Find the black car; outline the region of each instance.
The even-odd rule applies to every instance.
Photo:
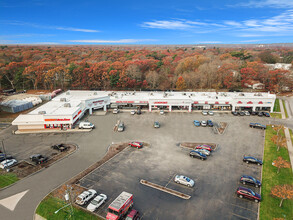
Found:
[[[214,126],[212,121],[211,120],[207,120],[207,124],[209,127],[213,127]]]
[[[264,163],[262,161],[254,157],[250,156],[244,156],[243,161],[244,162],[248,163],[246,164],[250,163],[254,163],[258,165],[262,165]]]
[[[253,191],[251,189],[242,187],[238,187],[236,193],[239,198],[245,198],[253,200],[256,202],[260,202],[261,200],[261,196],[257,193],[256,193]]]
[[[264,116],[263,113],[264,112],[258,112],[258,116],[260,117]]]
[[[258,112],[254,111],[250,112],[250,114],[254,116],[258,114]]]
[[[240,116],[245,116],[245,112],[242,111],[240,112],[239,113]]]
[[[245,185],[248,184],[248,185],[252,185],[256,187],[260,187],[261,186],[261,182],[260,181],[256,179],[251,176],[245,175],[244,175],[240,177],[240,182]]]
[[[52,149],[62,152],[67,150],[69,148],[63,144],[57,144],[59,145],[55,145],[51,146]]]
[[[46,157],[40,154],[37,154],[30,156],[30,159],[31,161],[37,163],[35,164],[39,164],[46,163],[48,161],[48,157]]]
[[[231,112],[234,116],[238,116],[238,112],[237,111],[233,111]]]
[[[0,162],[1,162],[7,159],[12,159],[14,158],[10,155],[5,154],[1,153],[0,156]]]
[[[250,122],[249,127],[253,128],[266,129],[266,125],[263,125],[259,123],[251,123]]]
[[[191,156],[189,157],[198,158],[202,160],[206,160],[207,158],[207,156],[200,152],[195,150],[191,150],[193,151],[190,151],[189,155]]]
[[[137,112],[136,112],[139,116],[141,113],[141,109],[137,109]]]
[[[270,117],[270,114],[267,112],[263,112],[263,115],[266,117]]]

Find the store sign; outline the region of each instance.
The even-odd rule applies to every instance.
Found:
[[[73,120],[83,111],[80,110],[73,118]]]
[[[101,100],[92,102],[94,104],[101,104],[105,101],[104,100]]]
[[[198,101],[194,101],[194,104],[198,104],[199,102]]]
[[[168,104],[168,102],[154,102],[154,104]]]
[[[147,101],[141,101],[138,103],[142,103],[147,104],[149,102]]]
[[[62,118],[64,119],[45,119],[45,121],[70,121],[70,119]]]
[[[240,101],[238,101],[237,104],[242,104],[242,102]]]
[[[247,104],[253,104],[253,102],[252,101],[248,101]]]
[[[116,103],[134,103],[134,101],[116,101]]]
[[[263,102],[261,101],[259,101],[258,104],[263,104]]]
[[[205,101],[205,104],[208,104],[208,101]]]
[[[216,100],[215,104],[219,104],[218,100],[217,102]]]
[[[225,104],[229,104],[229,102],[225,102]]]

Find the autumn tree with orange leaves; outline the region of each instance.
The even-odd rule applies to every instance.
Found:
[[[272,195],[276,197],[281,198],[280,204],[279,207],[281,207],[284,200],[288,199],[292,200],[293,198],[293,185],[290,185],[287,184],[283,185],[277,185],[272,188],[271,193]]]
[[[186,85],[184,78],[181,76],[179,77],[178,78],[176,84],[176,90],[185,90],[187,86]]]
[[[277,173],[279,173],[281,168],[290,168],[291,166],[290,162],[289,162],[285,160],[281,157],[280,156],[275,160],[273,162],[273,166],[277,167],[278,169]]]

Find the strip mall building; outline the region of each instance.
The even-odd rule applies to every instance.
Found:
[[[129,109],[139,108],[151,111],[159,109],[164,109],[171,112],[175,110],[184,110],[188,112],[195,110],[235,111],[239,110],[266,111],[272,112],[273,110],[276,95],[267,93],[247,93],[225,92],[144,92],[112,91],[86,91],[70,90],[54,98],[50,101],[29,113],[18,116],[11,124],[17,125],[19,130],[23,130],[32,129],[36,130],[43,129],[71,129],[76,122],[80,120],[86,112],[92,114],[96,110],[106,111],[110,108]]]

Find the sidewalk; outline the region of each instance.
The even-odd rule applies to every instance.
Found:
[[[85,132],[89,132],[93,129],[80,129],[77,128],[73,129],[69,129],[65,130],[57,129],[51,129],[35,130],[17,130],[13,133],[16,134],[25,134],[46,133],[70,133]]]
[[[293,149],[290,133],[288,127],[284,127],[285,139],[286,137],[288,151],[290,159],[291,165],[291,169],[293,172]],[[282,116],[282,119],[286,119],[284,108],[282,102],[281,98],[280,100],[281,101],[280,105],[280,108]]]

